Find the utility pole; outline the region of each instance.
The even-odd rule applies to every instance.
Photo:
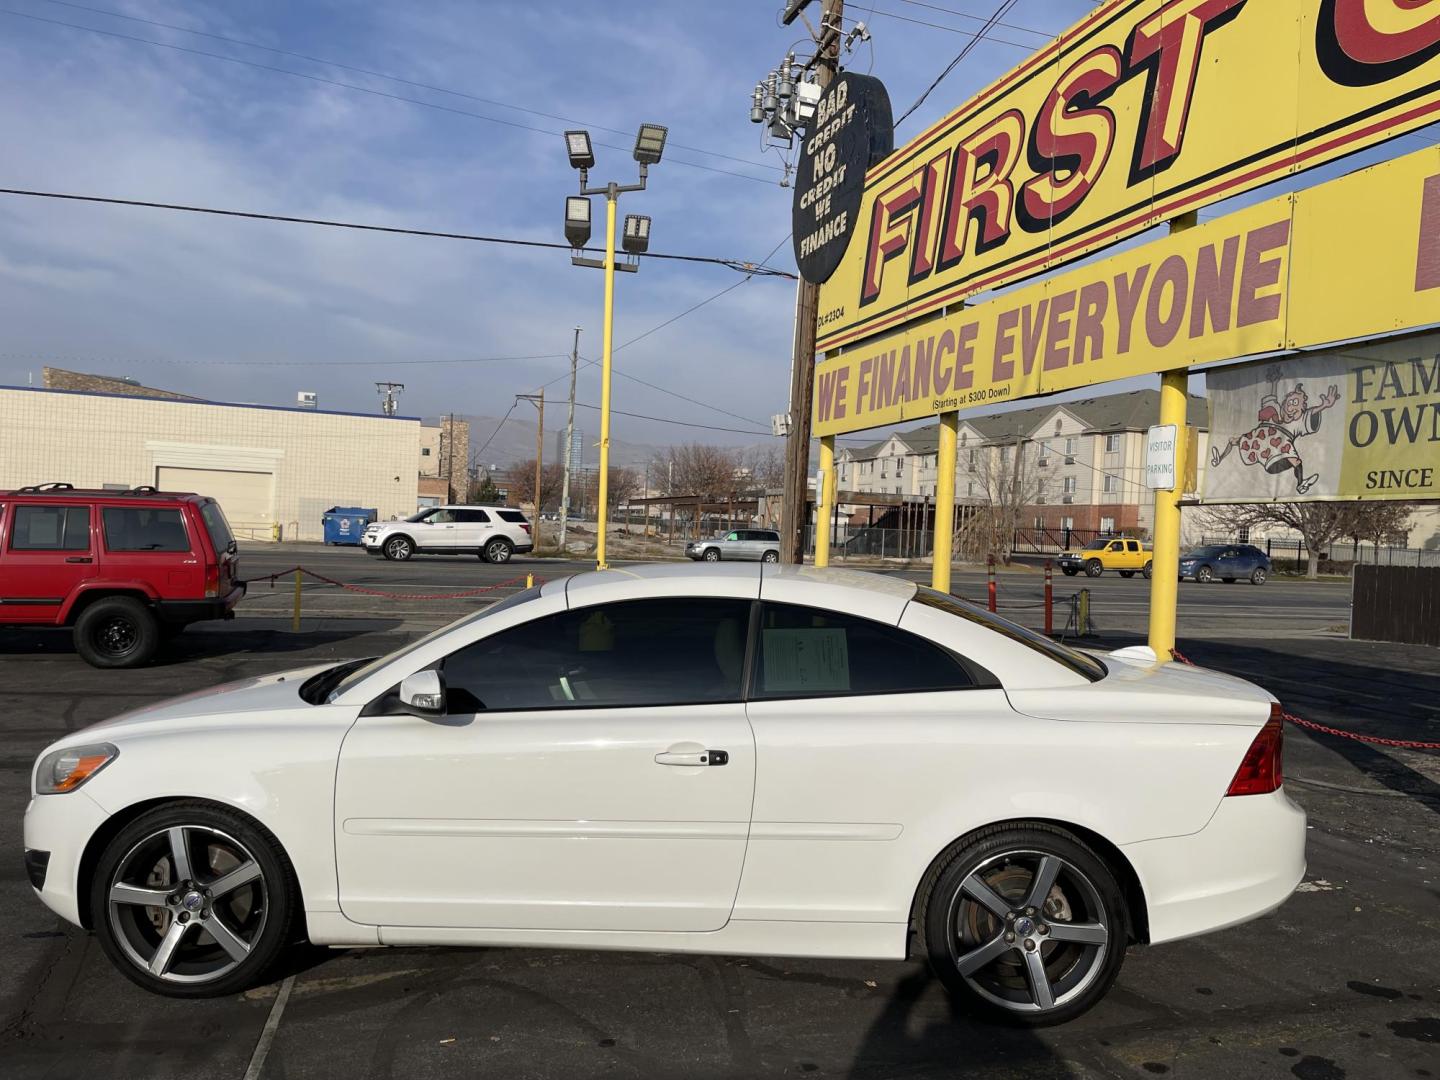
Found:
[[[793,345],[789,424],[787,436],[782,510],[780,558],[783,563],[802,563],[804,554],[804,528],[808,522],[807,503],[809,457],[819,286],[802,278],[798,284]],[[818,45],[816,81],[823,91],[836,73],[841,47],[841,23],[845,0],[824,0]],[[817,490],[817,500],[823,495]]]
[[[385,381],[375,383],[376,389],[382,400],[382,414],[386,416],[395,416],[398,410],[398,398],[400,393],[404,391],[406,384]]]
[[[576,326],[574,330],[574,338],[572,347],[568,409],[563,460],[563,472],[562,489],[559,513],[559,546],[563,557],[566,551],[568,515],[574,434],[574,417],[578,355],[578,342],[582,327]]]
[[[541,491],[544,421],[544,392],[543,387],[535,394],[516,395],[515,401],[525,400],[535,404],[538,410],[537,433],[537,452],[536,456],[534,497],[535,507],[535,521],[534,526],[537,540],[538,540],[542,508]]]

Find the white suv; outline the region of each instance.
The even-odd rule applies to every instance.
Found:
[[[416,553],[439,554],[473,554],[491,563],[505,563],[514,554],[533,551],[532,527],[521,511],[512,508],[485,506],[446,505],[424,509],[401,521],[377,522],[368,525],[362,537],[362,545],[369,554],[403,562]]]

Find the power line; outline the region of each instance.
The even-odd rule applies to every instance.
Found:
[[[518,362],[569,358],[567,354],[540,354],[517,356],[500,356],[465,358],[319,361],[309,361],[301,359],[269,360],[182,359],[158,357],[141,357],[122,360],[116,358],[22,354],[0,354],[0,359],[9,360],[95,364],[99,363],[122,366],[134,363],[154,363],[193,367],[219,366],[256,367],[309,367],[307,368],[471,364],[502,362]]]
[[[978,40],[983,37],[989,42],[1006,45],[1032,52],[1038,47],[1033,43],[1023,43],[993,36],[988,36],[982,32],[974,32],[951,26],[936,23],[876,8],[871,13],[918,26],[945,31]]]
[[[271,53],[431,91],[575,125],[627,136],[633,133],[597,124],[590,124],[564,116],[533,109],[451,88],[413,80],[379,71],[223,35],[64,0],[45,0],[51,4],[143,24]],[[760,168],[781,171],[779,167],[745,158],[673,142],[670,147]]]
[[[721,426],[701,424],[686,420],[679,420],[619,410],[612,407],[612,414],[690,428],[743,434],[752,436],[761,435],[771,438],[771,433],[754,431]],[[575,406],[599,412],[600,406],[577,401]]]
[[[404,103],[410,104],[519,129],[561,137],[563,132],[445,105],[290,69],[180,45],[58,20],[0,7],[0,13],[41,23],[68,28],[249,67]],[[773,184],[773,180],[670,157],[672,163],[767,185]],[[633,148],[595,141],[596,145],[629,153]]]
[[[968,42],[919,97],[895,122],[896,128],[918,109],[933,91],[969,54],[986,36],[988,32],[1015,4],[1017,0],[1002,0],[995,11],[976,35]]]
[[[983,23],[987,21],[984,17],[961,11],[956,10],[920,0],[899,0],[912,6],[931,10],[975,22]],[[1026,26],[996,21],[994,25],[1008,29],[1034,34],[1047,39],[1052,39],[1055,35]],[[50,0],[50,2],[63,2],[63,0]]]
[[[506,421],[514,410],[519,401],[513,401],[511,406],[506,412],[490,436],[480,448],[474,452],[473,456],[478,463],[484,452],[493,441]]]
[[[390,234],[459,240],[552,250],[573,251],[569,244],[394,226],[389,226],[324,219],[114,197],[22,189],[0,188],[0,194],[59,200],[166,210],[254,220],[302,224]],[[790,272],[731,259],[651,252],[644,252],[639,257],[721,265],[745,274],[747,281],[751,276],[795,278]],[[586,248],[579,250],[599,252],[599,249]]]

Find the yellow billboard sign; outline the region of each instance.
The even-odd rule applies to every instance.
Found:
[[[988,404],[1205,363],[1298,349],[1440,323],[1440,149],[1428,149],[1230,214],[976,305],[921,322],[829,356],[815,368],[814,431],[819,435],[837,434]]]
[[[1040,274],[1170,218],[1440,120],[1440,0],[1106,0],[1069,30],[974,98],[869,170],[844,259],[820,290],[818,350],[825,351],[894,329],[971,296]]]

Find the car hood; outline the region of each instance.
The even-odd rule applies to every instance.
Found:
[[[331,661],[288,671],[229,682],[164,700],[158,703],[120,714],[75,733],[90,742],[97,735],[106,739],[179,726],[222,716],[229,720],[258,718],[280,710],[293,710],[300,702],[299,691],[305,680],[346,661]],[[73,736],[65,742],[82,741]]]

